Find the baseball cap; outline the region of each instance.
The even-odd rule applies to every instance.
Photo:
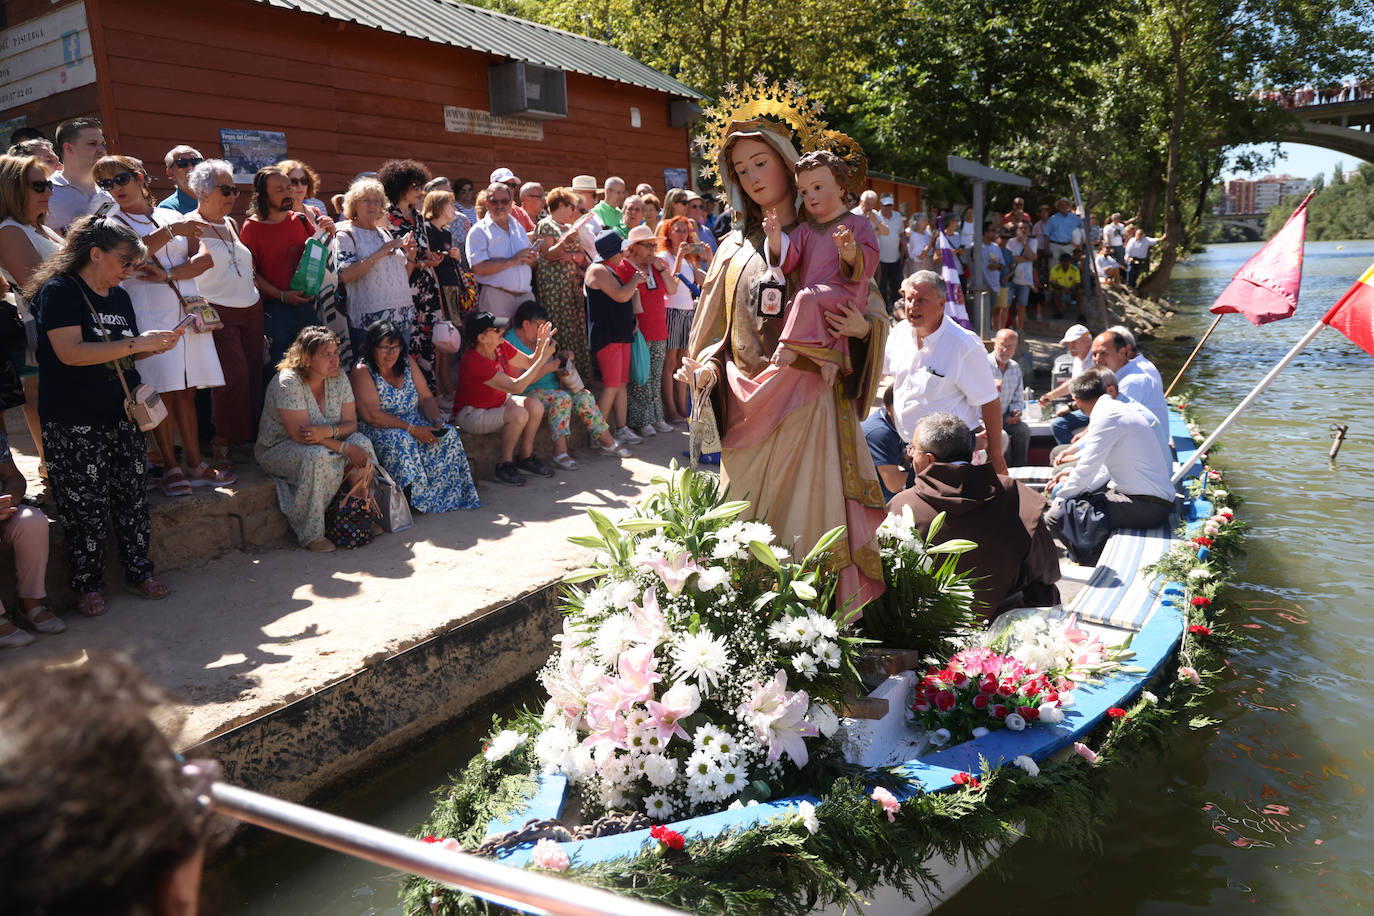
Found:
[[[490,183],[509,183],[513,181],[518,183],[519,179],[514,174],[511,169],[505,167],[501,167],[496,169],[490,174]]]
[[[1060,342],[1062,346],[1086,336],[1090,336],[1091,332],[1083,324],[1074,324],[1068,328]]]
[[[885,195],[887,194],[881,196],[880,201],[881,205],[894,205],[894,199],[892,195]]]
[[[479,336],[486,330],[499,327],[498,319],[491,313],[479,310],[470,314],[464,322],[463,331],[464,340],[471,346],[475,344]]]

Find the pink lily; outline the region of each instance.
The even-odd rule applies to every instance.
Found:
[[[588,699],[589,704],[595,696],[604,703],[610,703],[616,711],[626,710],[634,704],[643,702],[651,696],[653,685],[663,679],[655,670],[656,664],[652,646],[634,646],[621,653],[618,661],[619,677],[602,676],[600,682],[601,690]]]
[[[655,587],[650,587],[644,595],[644,602],[642,606],[630,601],[629,608],[633,620],[636,640],[654,648],[663,641],[666,628],[666,621],[663,613],[656,600]]]
[[[646,704],[650,717],[646,725],[657,730],[660,741],[666,746],[675,736],[689,742],[690,738],[680,724],[680,720],[689,716],[699,708],[701,699],[698,688],[684,682],[674,685],[665,692],[660,701],[649,700]]]
[[[583,747],[609,744],[613,747],[621,749],[626,748],[628,728],[624,718],[614,705],[604,702],[602,693],[598,692],[590,697],[586,713],[586,720],[590,733],[582,742]]]
[[[657,558],[646,563],[662,578],[670,593],[675,597],[681,593],[691,575],[703,571],[687,551],[681,551],[674,556],[671,561],[665,558]]]

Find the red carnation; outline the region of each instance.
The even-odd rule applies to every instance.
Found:
[[[1126,716],[1126,712],[1123,708],[1117,707],[1112,707],[1107,710],[1107,716],[1113,719],[1120,719]]]
[[[970,680],[967,674],[962,671],[953,674],[952,685],[955,689],[963,689],[969,686]]]
[[[975,709],[980,710],[986,709],[989,703],[989,699],[987,695],[979,694],[973,697],[972,704]]]
[[[979,686],[980,693],[988,694],[992,694],[996,692],[998,687],[998,682],[996,677],[992,675],[985,675],[982,680]]]
[[[1038,719],[1039,715],[1039,708],[1032,706],[1022,706],[1017,711],[1026,721],[1030,722]]]
[[[956,698],[954,693],[948,690],[944,690],[939,692],[935,699],[935,705],[940,712],[948,712],[953,709],[956,704]]]
[[[1196,607],[1200,607],[1204,608],[1210,606],[1211,602],[1209,598],[1200,596],[1192,599],[1192,605]]]
[[[952,778],[952,782],[957,785],[966,785],[976,789],[980,787],[980,780],[969,773],[965,772],[957,772]]]
[[[1198,536],[1193,539],[1193,542],[1198,545],[1208,547],[1212,546],[1214,542],[1211,538],[1204,536]]]
[[[1205,636],[1210,636],[1212,632],[1209,627],[1202,625],[1190,625],[1188,628],[1188,632],[1194,634]]]
[[[650,829],[650,836],[672,850],[682,850],[685,845],[685,838],[680,834],[662,825],[656,825]]]
[[[433,835],[427,835],[422,838],[422,842],[433,844],[440,842],[439,838]]]

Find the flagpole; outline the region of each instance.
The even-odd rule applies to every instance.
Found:
[[[1208,449],[1244,410],[1253,403],[1262,392],[1286,366],[1290,364],[1305,347],[1320,331],[1326,325],[1320,319],[1266,375],[1197,448],[1191,456],[1172,477],[1172,482],[1176,487],[1188,472],[1206,453]]]
[[[1207,340],[1216,328],[1220,321],[1223,313],[1217,314],[1213,322],[1178,372],[1176,376],[1164,393],[1166,398],[1170,395]]]

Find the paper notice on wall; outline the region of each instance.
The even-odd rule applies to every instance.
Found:
[[[219,130],[224,159],[233,165],[235,184],[252,183],[255,173],[260,169],[272,165],[288,157],[285,132],[247,129],[226,129]]]
[[[485,111],[453,106],[444,106],[444,123],[446,132],[463,133],[501,138],[540,142],[544,141],[544,129],[541,122],[528,119],[494,116]]]
[[[60,92],[93,83],[96,79],[96,68],[90,48],[84,3],[73,3],[47,15],[20,24],[0,32],[0,112],[42,99]]]

